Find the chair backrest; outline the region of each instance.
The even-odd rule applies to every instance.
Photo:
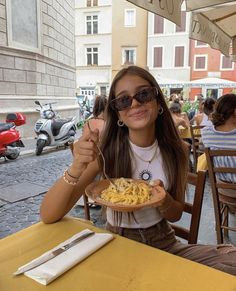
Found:
[[[205,185],[206,176],[206,172],[204,171],[199,171],[197,174],[188,172],[188,176],[187,183],[191,185],[195,186],[194,196],[193,199],[193,203],[185,202],[184,208],[184,212],[186,212],[191,215],[190,228],[188,229],[184,227],[175,224],[171,224],[175,231],[176,236],[180,237],[188,241],[188,243],[193,244],[197,243],[199,229],[201,213],[203,197]]]
[[[236,166],[234,165],[233,167],[227,164],[223,166],[219,166],[218,167],[219,163],[214,162],[214,158],[227,156],[228,157],[235,157],[236,161],[236,150],[212,150],[206,147],[205,152],[206,156],[209,175],[212,191],[214,207],[216,224],[217,238],[218,243],[223,243],[223,236],[222,229],[226,227],[223,226],[221,206],[220,203],[236,206],[236,183],[224,181],[220,180],[222,179],[217,179],[216,174],[235,174],[236,177]],[[230,191],[228,190],[235,191],[235,197],[231,196],[228,194],[225,195],[225,192]]]
[[[199,156],[204,153],[204,148],[203,144],[201,140],[201,129],[205,127],[204,126],[190,125],[190,129],[192,142],[192,146],[194,162],[194,172],[196,172],[197,168],[197,162],[198,156]]]

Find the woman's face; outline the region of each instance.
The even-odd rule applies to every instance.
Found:
[[[131,107],[121,111],[118,111],[119,119],[124,122],[127,127],[131,130],[144,129],[152,128],[156,119],[158,115],[159,106],[155,98],[151,101],[143,104],[139,103],[136,99],[132,99]],[[116,98],[126,95],[133,97],[137,93],[141,91],[146,88],[150,88],[151,87],[148,81],[136,75],[126,75],[117,82],[115,89],[115,94]]]

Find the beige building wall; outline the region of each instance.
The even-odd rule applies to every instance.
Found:
[[[26,44],[34,39],[34,35],[30,35],[24,34],[25,41],[14,42],[14,36],[17,40],[17,25],[15,24],[14,32],[12,22],[16,19],[14,13],[19,17],[18,21],[22,22],[25,16],[18,15],[17,9],[14,10],[14,3],[19,4],[19,10],[31,13],[31,9],[29,4],[25,4],[24,0],[18,2],[9,0],[0,0],[0,121],[4,121],[7,113],[17,111],[26,114],[27,120],[27,124],[18,128],[24,137],[30,137],[34,136],[33,126],[39,115],[36,111],[35,99],[45,103],[53,101],[57,103],[53,106],[62,117],[68,117],[78,113],[78,105],[75,96],[76,81],[75,68],[74,19],[74,0],[37,0],[38,40],[34,40],[38,45],[37,49],[28,49]],[[30,31],[30,23],[28,27]]]
[[[124,0],[113,0],[112,3],[112,77],[114,77],[119,70],[124,66],[122,63],[122,53],[125,48],[136,48],[136,60],[135,65],[137,65],[146,68],[147,66],[147,38],[148,12]],[[131,27],[125,27],[125,9],[135,9],[136,19],[136,25]]]

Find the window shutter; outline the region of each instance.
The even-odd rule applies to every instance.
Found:
[[[155,47],[154,50],[154,62],[153,67],[162,67],[162,60],[163,48],[161,47]]]
[[[183,67],[184,65],[184,47],[182,46],[180,47],[175,47],[175,67]]]
[[[186,13],[187,12],[183,11],[181,13],[181,26],[177,26],[176,24],[176,32],[184,32],[186,29]]]
[[[164,31],[164,20],[161,16],[157,15],[154,15],[154,32],[155,34],[159,33],[163,33]]]

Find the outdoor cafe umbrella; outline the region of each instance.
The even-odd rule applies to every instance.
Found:
[[[181,8],[184,1],[185,3],[186,11],[192,12],[192,15],[190,31],[190,38],[192,38],[209,44],[213,48],[220,50],[225,56],[231,56],[233,61],[236,61],[236,1],[214,0],[142,0],[126,0],[149,11],[168,19],[176,24],[180,27],[181,21]]]
[[[199,79],[190,81],[188,82],[188,86],[194,88],[204,87],[219,88],[236,88],[236,82],[225,79],[219,78],[208,77],[208,78]]]

